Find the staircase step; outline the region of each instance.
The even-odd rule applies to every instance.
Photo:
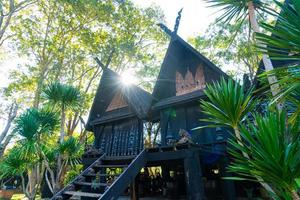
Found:
[[[102,160],[107,161],[122,161],[131,160],[135,158],[136,156],[134,155],[130,155],[132,156],[107,156],[102,159]]]
[[[129,165],[121,165],[117,164],[115,165],[105,165],[101,164],[103,165],[95,165],[92,167],[101,168],[124,168],[128,166]]]
[[[79,191],[68,191],[64,192],[64,194],[69,195],[76,196],[85,197],[96,198],[100,198],[102,194],[96,193],[79,192],[77,192]]]
[[[114,177],[121,175],[119,174],[101,174],[91,173],[87,173],[89,174],[85,174],[82,176],[91,177],[95,177],[97,175],[101,177],[111,176],[115,176]]]
[[[74,182],[75,185],[89,186],[93,185],[92,184],[91,182]],[[105,183],[97,183],[101,186],[106,186],[109,184]]]

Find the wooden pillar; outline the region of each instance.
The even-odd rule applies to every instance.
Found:
[[[222,179],[222,190],[223,196],[224,196],[226,200],[235,200],[236,198],[236,196],[234,182],[233,180],[228,180]],[[226,170],[228,169],[226,169],[229,163],[229,159],[225,156],[221,159],[220,168],[221,166],[220,173],[222,178],[225,177],[232,177],[233,175]]]
[[[202,174],[200,162],[199,158],[199,154],[195,151],[191,150],[191,152],[184,160],[185,179],[186,185],[187,200],[200,200],[204,199],[204,187],[202,179]]]
[[[134,180],[130,185],[130,199],[133,200],[139,200],[138,184],[138,176],[140,175],[137,175]]]

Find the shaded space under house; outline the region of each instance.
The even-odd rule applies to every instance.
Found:
[[[222,179],[222,177],[230,176],[225,169],[230,159],[227,153],[227,140],[230,136],[228,131],[220,128],[212,128],[194,129],[207,124],[198,120],[204,118],[199,105],[199,99],[206,97],[203,92],[206,83],[216,81],[222,77],[228,78],[226,74],[176,34],[179,21],[178,18],[174,31],[170,31],[165,25],[160,25],[170,37],[170,42],[161,67],[152,95],[137,86],[131,85],[127,86],[120,83],[120,76],[112,70],[105,68],[92,106],[86,128],[94,133],[95,137],[94,148],[100,150],[96,157],[84,159],[85,169],[74,181],[55,195],[52,199],[100,199],[107,200],[118,199],[122,196],[129,195],[131,199],[147,198],[154,199],[187,199],[191,200],[206,199],[235,199],[242,196],[246,197],[247,184],[237,184],[232,181]],[[148,148],[144,147],[145,124],[149,122],[160,125],[159,137],[161,142],[154,147]],[[185,130],[191,137],[192,142],[181,144],[177,142],[180,138],[179,132]],[[146,170],[151,167],[159,169],[153,178]],[[255,186],[249,185],[254,194]]]

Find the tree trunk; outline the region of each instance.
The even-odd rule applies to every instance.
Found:
[[[15,134],[11,133],[7,136],[6,136],[5,140],[0,146],[0,159],[2,157],[4,153],[6,148],[13,137],[14,135]]]
[[[60,133],[60,143],[63,143],[65,135],[65,129],[64,131],[65,125],[65,108],[63,104],[62,103],[61,112],[61,125],[60,130],[61,128]]]
[[[244,147],[244,143],[243,145],[242,140],[239,129],[236,127],[234,127],[234,132],[237,139],[239,145],[243,147]],[[249,159],[249,155],[247,153],[243,152],[242,151],[243,156],[248,159]]]
[[[57,161],[56,177],[55,182],[55,186],[53,186],[53,189],[55,193],[59,191],[61,187],[60,183],[61,175],[61,171],[63,167],[63,162],[62,157],[59,153]],[[60,138],[59,142],[61,145],[64,141],[65,133],[64,127],[65,129],[65,107],[62,101],[61,112],[61,117]]]
[[[39,106],[41,93],[43,82],[44,84],[44,76],[45,70],[43,69],[39,76],[37,83],[37,86],[35,91],[34,94],[33,106],[34,108],[38,108]]]
[[[27,196],[29,200],[34,199],[37,189],[37,168],[36,166],[32,168],[31,171],[28,172],[28,183],[27,183],[28,185]]]
[[[260,33],[260,30],[256,16],[253,1],[249,1],[248,4],[248,10],[250,23],[252,28],[254,32],[259,33]],[[272,95],[275,97],[280,91],[280,89],[276,76],[267,74],[267,76],[271,91]],[[264,65],[265,69],[267,72],[274,69],[271,61],[268,55],[264,54],[263,54],[262,58]],[[282,110],[282,106],[281,104],[277,104],[277,108],[280,110]],[[265,45],[259,44],[261,47],[265,47]]]
[[[17,114],[18,106],[16,103],[14,103],[10,106],[9,110],[8,117],[6,124],[6,125],[0,136],[0,144],[2,143],[5,137],[6,137],[9,130],[11,126],[12,121],[14,120]]]
[[[297,192],[298,191],[292,191],[291,193],[293,200],[300,200],[300,198]]]

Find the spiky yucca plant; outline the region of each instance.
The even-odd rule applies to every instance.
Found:
[[[226,80],[222,77],[219,82],[215,82],[211,84],[209,84],[204,92],[210,101],[201,100],[201,105],[202,111],[209,117],[201,120],[211,124],[207,126],[214,127],[225,126],[234,129],[235,136],[240,139],[240,135],[239,126],[241,122],[245,119],[248,113],[252,111],[254,107],[256,102],[252,97],[252,89],[248,89],[247,93],[244,87],[238,83],[233,81],[232,79]]]
[[[61,115],[61,124],[60,139],[60,143],[62,143],[64,139],[65,135],[65,129],[64,131],[65,125],[66,111],[69,109],[75,109],[79,107],[82,101],[82,97],[79,89],[74,87],[70,85],[64,84],[57,82],[56,82],[48,85],[47,85],[43,91],[43,97],[51,104],[59,107]]]
[[[218,127],[222,126],[233,128],[235,136],[237,142],[242,146],[244,145],[241,137],[240,130],[240,125],[246,118],[248,114],[252,111],[255,106],[257,102],[252,96],[252,91],[251,87],[246,90],[243,86],[236,82],[235,83],[232,79],[226,80],[222,77],[219,82],[215,82],[211,84],[208,84],[205,93],[209,100],[201,100],[201,104],[202,112],[206,114],[207,118],[200,120],[211,123],[205,127]],[[270,186],[262,181],[261,177],[257,176],[256,179],[260,181],[262,186],[270,193],[275,193]],[[246,152],[242,152],[243,157],[248,158],[250,157]]]
[[[285,100],[288,104],[292,104],[295,110],[292,117],[288,119],[292,122],[296,120],[300,113],[300,67],[299,63],[300,55],[300,42],[299,38],[300,32],[300,0],[289,0],[284,3],[274,0],[275,3],[281,8],[280,12],[273,11],[272,13],[277,20],[276,25],[272,25],[265,23],[260,24],[265,30],[269,34],[256,33],[256,38],[265,45],[259,47],[264,53],[268,53],[274,60],[286,60],[290,62],[293,61],[299,61],[292,66],[280,66],[280,68],[275,69],[263,75],[276,75],[278,78],[278,82],[281,87],[281,92],[275,96],[271,103],[276,103],[279,101],[284,102]]]
[[[300,139],[299,135],[300,129],[300,122],[292,124],[287,124],[287,116],[285,112],[277,113],[269,113],[265,116],[257,115],[255,117],[255,123],[249,123],[246,125],[241,125],[241,131],[242,141],[241,143],[236,140],[230,140],[231,147],[229,153],[233,156],[234,160],[229,167],[229,170],[239,175],[243,179],[257,181],[256,177],[261,177],[264,182],[270,184],[278,197],[286,199],[291,198],[296,200],[300,199],[297,193],[298,188],[296,180],[300,177]],[[249,158],[245,158],[240,152],[243,152],[249,155]]]
[[[13,130],[14,134],[18,136],[19,140],[17,141],[15,146],[5,155],[1,163],[0,172],[3,177],[15,176],[17,175],[21,176],[22,180],[22,187],[24,193],[29,200],[34,199],[42,177],[40,175],[43,173],[41,165],[43,158],[44,153],[43,143],[50,137],[57,127],[58,123],[58,119],[55,113],[45,110],[39,110],[32,108],[34,109],[28,109],[15,120],[15,127]]]

